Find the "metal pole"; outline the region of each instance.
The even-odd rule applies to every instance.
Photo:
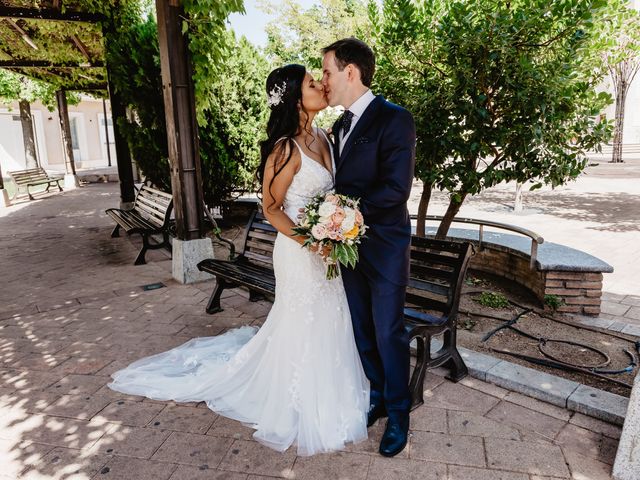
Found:
[[[110,152],[110,144],[108,128],[108,119],[107,115],[106,102],[104,97],[102,101],[103,105],[103,111],[105,127],[106,146],[108,162],[108,166],[111,167],[112,165],[111,157]]]

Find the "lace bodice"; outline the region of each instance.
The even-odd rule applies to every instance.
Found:
[[[301,166],[288,189],[283,204],[283,209],[287,216],[297,223],[300,208],[304,208],[310,201],[316,195],[327,192],[333,188],[334,182],[333,174],[322,165],[304,153],[301,147],[296,143],[301,156]],[[332,162],[332,171],[335,171],[335,161],[333,157],[333,149],[330,147]],[[322,134],[328,143],[329,140]]]

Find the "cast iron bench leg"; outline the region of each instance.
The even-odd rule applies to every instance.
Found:
[[[60,185],[60,180],[57,180],[57,186],[60,192],[64,191],[63,190],[61,186]]]
[[[120,235],[119,233],[120,229],[120,225],[118,224],[117,223],[113,230],[111,234],[112,239],[113,238],[121,236]]]
[[[258,292],[252,291],[254,290],[249,290],[249,301],[252,302],[256,302],[264,299],[265,298],[264,295]]]
[[[449,369],[449,373],[445,378],[457,383],[468,375],[468,370],[456,347],[455,333],[449,330],[445,332],[443,340],[445,346],[449,345],[449,352],[450,358],[443,366]],[[455,329],[455,322],[454,327]]]
[[[409,387],[412,399],[411,410],[416,408],[424,403],[423,394],[423,386],[428,364],[430,357],[430,336],[420,333],[413,338],[416,340],[417,347],[416,360],[416,365],[412,374]]]
[[[223,311],[220,302],[220,298],[223,291],[226,287],[226,283],[224,279],[220,277],[216,277],[216,287],[211,296],[207,305],[206,310],[207,314],[214,314]]]
[[[146,264],[146,262],[145,257],[147,249],[149,248],[148,235],[144,234],[142,234],[143,245],[135,260],[134,265],[139,265]]]

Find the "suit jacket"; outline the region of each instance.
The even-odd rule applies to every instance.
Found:
[[[341,156],[336,142],[334,153],[336,160],[335,189],[337,193],[360,197],[360,209],[369,228],[359,250],[360,260],[357,267],[372,279],[382,278],[396,285],[407,285],[409,270],[409,253],[411,234],[411,227],[407,206],[414,174],[416,135],[413,117],[406,109],[389,102],[379,95],[371,102],[354,127],[345,144]],[[337,121],[332,131],[337,131]]]

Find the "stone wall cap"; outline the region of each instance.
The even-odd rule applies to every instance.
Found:
[[[594,273],[610,273],[614,271],[611,265],[598,258],[583,251],[563,245],[546,241],[538,247],[536,266],[539,271],[560,271]],[[519,235],[485,230],[483,234],[483,245],[516,254],[530,259],[531,243],[531,238]],[[451,228],[447,237],[449,240],[464,239],[477,244],[479,240],[479,229]],[[435,235],[436,227],[427,227],[427,236]]]

